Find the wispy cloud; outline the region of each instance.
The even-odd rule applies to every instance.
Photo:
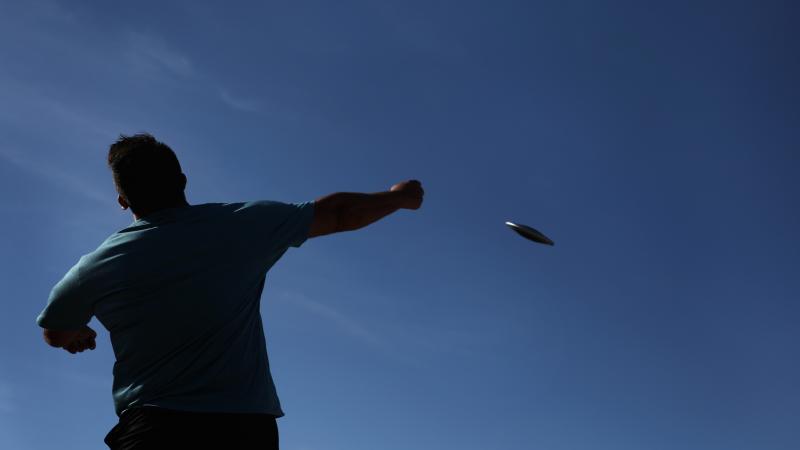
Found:
[[[113,188],[106,183],[95,182],[70,168],[59,164],[65,158],[54,158],[52,151],[82,153],[83,149],[93,156],[98,144],[112,141],[120,130],[127,128],[121,123],[91,112],[78,105],[73,105],[43,93],[33,85],[0,77],[0,128],[14,129],[19,133],[25,129],[24,137],[16,141],[8,140],[0,146],[0,163],[10,164],[21,170],[56,186],[107,206],[114,204]],[[42,124],[46,124],[47,134],[41,134]]]
[[[117,130],[125,129],[125,125],[101,115],[92,113],[80,106],[62,101],[52,95],[46,95],[41,87],[34,84],[5,77],[0,77],[0,122],[5,122],[19,129],[29,128],[33,125],[41,127],[41,123],[46,123],[50,134],[57,130],[70,133],[83,139],[88,135],[107,141],[116,136]]]
[[[158,84],[165,83],[189,83],[197,95],[219,101],[233,110],[250,113],[261,112],[261,103],[246,92],[239,92],[226,86],[224,82],[213,77],[192,59],[188,49],[159,33],[125,30],[116,35],[109,35],[102,45],[77,45],[73,35],[83,33],[92,33],[94,27],[85,17],[66,8],[58,2],[44,0],[27,3],[20,16],[13,20],[0,14],[0,22],[7,35],[12,35],[35,53],[44,57],[69,54],[79,67],[83,67],[86,74],[104,73],[110,79],[129,79],[144,80]],[[73,115],[72,108],[62,114],[58,112],[59,104],[52,104],[47,106],[51,112],[59,114],[59,118],[71,121],[82,120],[81,114]],[[12,108],[0,107],[0,114],[6,111],[10,114],[16,113]],[[102,130],[105,123],[97,120],[94,130]],[[34,84],[29,80],[12,80],[16,84]],[[10,79],[10,73],[1,78]],[[38,100],[46,102],[46,97]]]
[[[68,189],[91,200],[107,205],[112,204],[113,200],[109,193],[109,189],[103,189],[89,182],[77,175],[72,173],[65,169],[51,164],[41,160],[37,160],[18,152],[13,151],[7,148],[0,148],[0,158],[28,172],[55,184],[63,188]]]
[[[204,74],[200,72],[190,58],[163,39],[155,35],[135,32],[128,35],[127,41],[128,45],[127,56],[131,65],[136,69],[150,76],[157,77],[164,74],[174,77],[199,81],[203,84],[210,84],[211,92],[214,91],[213,81],[204,79]],[[251,113],[259,111],[260,105],[257,100],[239,95],[235,95],[225,88],[217,88],[218,98],[226,105],[234,110]]]
[[[375,334],[367,329],[357,321],[343,313],[328,305],[312,300],[301,294],[295,293],[284,292],[283,295],[279,295],[278,298],[299,307],[308,312],[331,322],[342,332],[358,339],[363,342],[376,347],[385,347],[385,341]]]
[[[193,77],[196,73],[194,66],[188,57],[171,47],[163,40],[155,36],[141,33],[131,33],[128,38],[129,49],[128,54],[131,63],[147,72],[161,72],[165,71],[173,75],[184,77]]]
[[[220,98],[225,104],[234,109],[245,112],[258,112],[260,104],[256,100],[243,98],[234,96],[224,89],[220,91]]]

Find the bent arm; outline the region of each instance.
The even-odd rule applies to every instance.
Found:
[[[59,330],[43,329],[43,338],[48,345],[58,348],[62,348],[71,353],[81,352],[87,349],[92,350],[96,348],[95,337],[96,339],[96,332],[86,325],[84,328],[77,330]]]

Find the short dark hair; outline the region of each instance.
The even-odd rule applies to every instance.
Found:
[[[108,164],[112,172],[117,191],[126,201],[133,212],[152,211],[172,206],[184,199],[182,171],[176,155],[170,147],[146,133],[142,133],[129,136],[121,135],[117,141],[109,147]]]

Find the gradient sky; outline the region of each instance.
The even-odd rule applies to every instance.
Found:
[[[116,205],[111,177],[103,158],[118,134],[148,131],[174,148],[187,175],[190,204],[268,199],[299,202],[337,191],[380,191],[403,179],[421,179],[427,198],[419,212],[403,211],[363,231],[314,239],[291,251],[268,274],[262,307],[273,373],[286,414],[279,422],[284,450],[517,449],[570,450],[786,450],[800,448],[800,211],[800,7],[792,1],[434,1],[152,2],[1,1],[0,6],[0,324],[6,335],[0,350],[0,448],[10,450],[103,449],[103,436],[116,423],[111,396],[113,353],[100,323],[97,350],[74,355],[45,346],[35,321],[52,286],[79,258],[133,219]],[[529,243],[505,228],[506,219],[540,228],[557,243],[552,248]]]

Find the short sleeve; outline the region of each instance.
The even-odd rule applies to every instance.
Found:
[[[55,330],[73,330],[80,329],[90,321],[93,314],[93,299],[81,291],[80,262],[73,267],[66,274],[51,290],[47,305],[37,318],[37,324],[44,328]]]
[[[255,239],[262,243],[258,247],[278,252],[284,251],[289,247],[299,247],[307,240],[314,215],[314,202],[292,203],[287,203],[272,201],[256,201],[244,203],[238,211],[246,217],[246,222]]]

